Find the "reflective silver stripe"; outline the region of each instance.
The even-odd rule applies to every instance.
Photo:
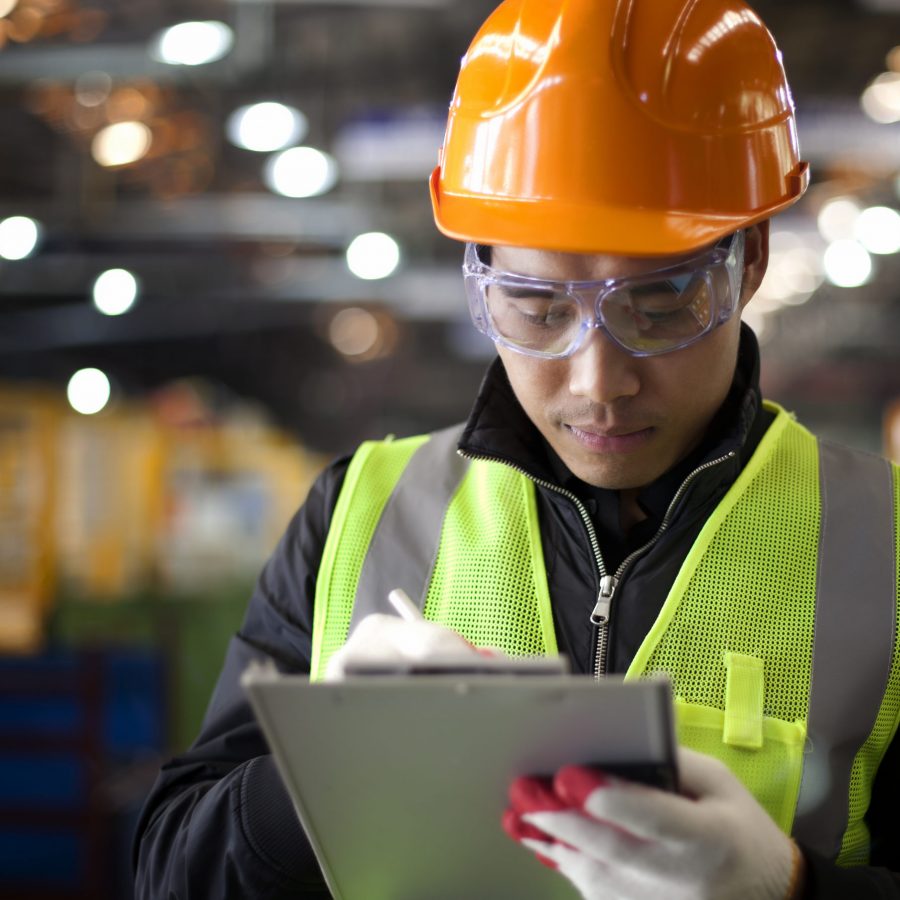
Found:
[[[819,441],[821,503],[822,507],[818,564],[816,613],[808,728],[809,740],[793,834],[798,840],[829,857],[837,857],[848,822],[850,776],[855,756],[872,731],[885,693],[892,660],[896,625],[897,571],[892,473],[889,463],[877,457]]]
[[[371,613],[395,613],[386,598],[390,590],[401,587],[422,610],[432,569],[436,557],[446,510],[469,466],[469,462],[455,453],[463,427],[458,425],[435,433],[415,451],[397,482],[377,524],[361,570],[350,626],[350,634],[362,618]]]

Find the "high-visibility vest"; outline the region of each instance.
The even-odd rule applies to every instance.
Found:
[[[865,864],[869,856],[869,836],[864,820],[876,771],[895,733],[900,715],[900,653],[898,649],[900,479],[897,467],[877,457],[818,440],[778,406],[766,404],[777,414],[755,453],[703,527],[682,566],[659,615],[632,662],[626,679],[664,673],[672,680],[679,742],[724,761],[784,831],[843,865]],[[476,644],[516,654],[556,653],[556,642],[532,480],[512,466],[487,459],[464,459],[455,453],[458,428],[430,436],[363,444],[350,464],[326,542],[316,591],[311,674],[320,679],[330,656],[364,614],[389,611],[385,595],[400,586],[419,602],[426,617],[455,629]]]

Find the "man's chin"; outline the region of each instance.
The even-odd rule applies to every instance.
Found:
[[[627,466],[605,465],[586,465],[564,459],[563,461],[573,474],[582,481],[592,486],[609,490],[629,490],[640,489],[653,481],[659,475]]]

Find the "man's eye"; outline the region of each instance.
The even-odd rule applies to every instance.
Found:
[[[572,318],[572,309],[567,306],[556,306],[550,305],[538,306],[518,305],[516,311],[528,324],[543,327],[555,327],[569,323]]]
[[[633,288],[631,292],[632,304],[638,313],[649,320],[665,322],[691,308],[704,294],[702,281],[684,286],[667,282]]]

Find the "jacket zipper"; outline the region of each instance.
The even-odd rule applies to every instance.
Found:
[[[534,476],[521,467],[502,458],[489,455],[474,455],[458,448],[457,454],[465,459],[498,462],[518,472],[539,486],[564,496],[574,504],[586,529],[600,579],[598,596],[590,617],[591,624],[597,628],[597,638],[594,665],[594,679],[599,680],[605,676],[608,652],[610,616],[613,597],[626,571],[633,562],[653,547],[668,528],[677,505],[694,479],[703,472],[735,457],[737,452],[731,451],[716,459],[702,464],[693,470],[684,480],[670,502],[659,528],[651,539],[624,559],[613,576],[608,574],[593,524],[589,514],[579,498],[573,493],[557,485]]]

